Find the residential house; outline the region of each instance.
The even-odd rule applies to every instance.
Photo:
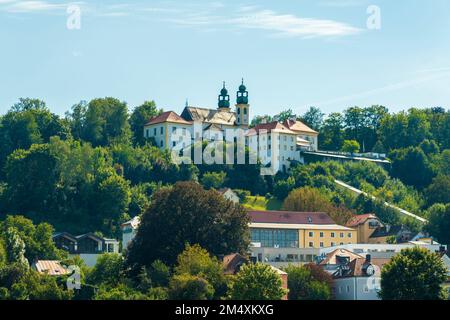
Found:
[[[88,233],[78,236],[74,236],[66,232],[56,232],[52,237],[56,247],[67,251],[71,255],[75,255],[80,257],[85,262],[87,266],[94,266],[97,260],[98,256],[104,253],[119,253],[119,242],[115,239],[106,238],[98,236],[92,233]]]
[[[382,264],[373,260],[370,254],[365,257],[345,249],[335,249],[327,254],[319,264],[324,270],[332,275],[333,279],[332,291],[334,299],[339,300],[379,300],[378,293],[380,289],[381,272]],[[386,261],[381,262],[386,264]]]
[[[395,240],[395,243],[403,243],[407,242],[412,239],[413,233],[408,229],[402,225],[396,226],[385,225],[378,228],[370,235],[368,243],[379,243],[377,244],[388,243],[391,239]]]
[[[283,125],[289,129],[297,134],[297,139],[296,143],[298,148],[303,150],[314,151],[318,151],[318,137],[319,133],[316,131],[310,128],[302,122],[294,119],[288,119],[283,122]]]
[[[72,254],[76,253],[78,248],[77,247],[77,241],[76,237],[66,232],[56,232],[58,233],[54,233],[52,238],[55,243],[56,247],[64,250]]]
[[[413,236],[412,232],[403,226],[394,226],[386,225],[374,214],[368,213],[370,214],[354,215],[347,224],[348,227],[355,228],[358,232],[358,243],[369,243],[380,244],[387,243],[394,238],[396,243],[402,243],[410,241]]]

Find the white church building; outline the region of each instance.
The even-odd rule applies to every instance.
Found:
[[[189,106],[187,104],[180,115],[173,111],[167,111],[151,119],[144,127],[144,137],[153,141],[160,149],[177,150],[184,150],[200,139],[211,141],[224,141],[230,129],[242,129],[245,145],[257,153],[260,161],[265,165],[269,166],[276,163],[275,171],[287,171],[294,161],[301,161],[299,150],[317,151],[318,133],[297,120],[288,120],[283,123],[276,121],[269,123],[262,123],[250,128],[250,108],[248,90],[242,81],[236,94],[236,103],[233,111],[231,108],[230,97],[224,84],[218,97],[218,109],[212,109]],[[277,140],[272,142],[272,136]]]

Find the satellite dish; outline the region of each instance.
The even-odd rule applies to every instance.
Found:
[[[367,266],[366,270],[366,274],[369,276],[373,276],[375,273],[375,267],[374,269],[373,265],[368,265],[370,266]]]

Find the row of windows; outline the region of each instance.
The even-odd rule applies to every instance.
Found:
[[[313,242],[309,242],[308,245],[310,248],[314,248],[315,247]],[[322,247],[326,247],[325,246],[324,242],[320,242],[319,245],[319,247],[324,248]],[[333,242],[331,242],[330,246],[332,247],[337,246],[337,243]],[[344,242],[340,242],[339,245],[344,245]],[[352,244],[350,241],[348,244]]]
[[[336,237],[336,233],[335,232],[331,232],[330,236],[332,237],[330,238],[334,238]],[[308,235],[310,236],[308,237],[314,237],[314,232],[310,231]],[[339,235],[340,238],[344,238],[344,232],[340,232]],[[324,236],[324,232],[320,232],[319,234],[320,238],[323,238]],[[350,238],[352,237],[352,233],[350,231],[347,235],[348,238]]]
[[[251,229],[251,241],[257,243],[261,243],[261,247],[266,247],[295,248],[299,248],[299,238],[297,230],[291,230],[269,229]]]

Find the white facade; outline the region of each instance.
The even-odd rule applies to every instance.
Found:
[[[417,246],[425,248],[432,252],[438,252],[442,246],[441,244],[431,244],[423,242],[408,242],[410,243],[398,244],[350,244],[340,245],[335,247],[321,248],[319,254],[321,255],[325,255],[337,249],[344,249],[352,252],[358,254],[370,254],[374,256],[378,253],[391,253],[393,254],[400,253],[402,249],[411,248]],[[443,247],[446,249],[446,246]]]
[[[132,219],[131,220],[126,222],[121,225],[122,233],[122,251],[126,250],[130,243],[134,238],[136,235],[138,227],[140,223],[140,218],[137,216]]]
[[[333,288],[334,298],[337,300],[380,300],[378,293],[381,288],[380,283],[381,279],[378,275],[377,277],[354,277],[342,278],[334,279],[333,284]]]

